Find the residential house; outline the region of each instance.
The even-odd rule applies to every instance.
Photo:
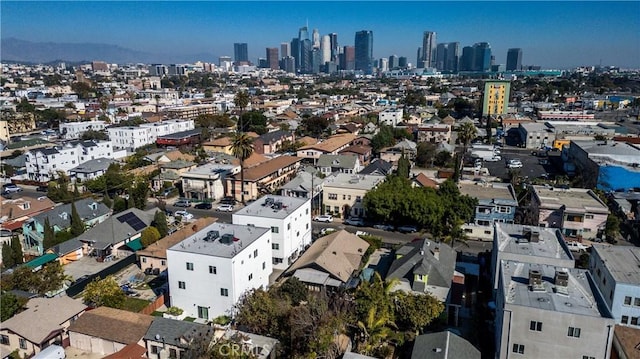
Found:
[[[356,156],[359,160],[360,163],[364,166],[368,165],[373,155],[371,146],[361,145],[352,145],[339,152],[340,155],[347,155]]]
[[[110,256],[116,257],[127,256],[133,251],[141,249],[142,245],[140,241],[142,231],[152,224],[154,214],[143,211],[136,208],[132,208],[109,217],[76,238],[89,246],[89,252],[93,252],[96,257],[103,258]]]
[[[262,135],[254,139],[253,144],[255,152],[259,154],[271,154],[277,152],[281,147],[285,141],[289,141],[291,143],[295,143],[295,134],[292,132],[280,130],[276,130],[278,131],[269,132]]]
[[[612,314],[616,324],[634,327],[640,330],[640,248],[632,246],[616,246],[593,244],[589,261],[589,270],[602,294],[607,305]]]
[[[231,147],[232,141],[230,137],[224,136],[226,137],[221,137],[208,142],[204,142],[202,145],[205,151],[210,152],[218,152],[225,153],[231,155]]]
[[[442,143],[449,143],[451,139],[452,127],[446,124],[420,124],[417,129],[417,142]]]
[[[444,331],[420,335],[415,338],[411,355],[411,359],[480,359],[481,355],[480,351],[464,338],[448,330]]]
[[[494,236],[491,263],[491,272],[494,289],[497,289],[500,274],[499,271],[501,261],[506,260],[549,265],[560,267],[575,268],[575,259],[572,253],[567,246],[562,234],[558,229],[519,225],[516,224],[494,223]]]
[[[356,136],[352,134],[341,134],[332,136],[325,140],[314,144],[301,147],[297,152],[297,157],[315,160],[317,160],[321,154],[328,154],[337,155],[342,150],[348,147],[356,138]]]
[[[506,223],[513,223],[518,205],[518,202],[512,184],[475,182],[469,181],[461,181],[458,185],[461,194],[469,196],[478,200],[478,204],[475,209],[475,215],[473,222],[462,225],[465,233],[469,238],[490,241],[493,239],[493,225],[495,222]]]
[[[278,351],[279,341],[276,339],[269,337],[255,334],[232,329],[229,328],[225,330],[220,339],[224,339],[233,345],[241,346],[256,359],[276,359]]]
[[[152,129],[148,127],[111,127],[107,129],[114,148],[124,149],[130,152],[134,152],[138,148],[154,143],[156,139],[152,135]]]
[[[431,188],[436,189],[439,187],[439,183],[433,179],[429,177],[425,174],[425,173],[421,172],[419,174],[415,175],[412,179],[412,186],[415,187]]]
[[[563,233],[566,237],[577,238],[593,239],[603,232],[609,212],[607,205],[590,189],[574,188],[566,189],[535,185],[531,186],[533,195],[531,202],[536,224],[544,227],[561,228]]]
[[[333,155],[321,154],[316,165],[321,173],[326,176],[335,173],[357,174],[361,169],[361,162],[357,156],[347,155]]]
[[[458,325],[458,316],[459,310],[462,306],[462,297],[465,275],[456,271],[456,252],[452,247],[426,239],[422,239],[407,244],[398,249],[395,254],[396,256],[387,274],[386,279],[398,281],[392,290],[416,294],[428,294],[444,303],[451,321],[454,325]]]
[[[159,164],[168,163],[174,161],[181,160],[185,161],[194,162],[195,160],[195,156],[191,154],[187,153],[183,153],[177,149],[172,151],[163,151],[150,154],[144,157],[150,162]]]
[[[366,217],[365,209],[363,203],[363,199],[366,193],[385,180],[384,176],[372,174],[373,175],[352,175],[344,173],[338,173],[325,178],[323,194],[324,214],[338,214],[345,218],[350,217]]]
[[[44,252],[43,244],[44,238],[44,226],[47,219],[55,232],[64,231],[68,230],[71,226],[71,220],[72,208],[71,204],[64,204],[52,208],[38,214],[25,221],[22,225],[23,235],[23,248],[25,252],[29,252],[35,255],[42,255]],[[91,198],[77,200],[74,204],[79,215],[83,222],[85,227],[89,228],[107,219],[112,212],[106,205]]]
[[[91,160],[87,161],[69,170],[69,174],[70,178],[74,179],[80,182],[84,182],[88,180],[92,180],[97,178],[101,176],[106,173],[110,165],[117,162],[115,160],[107,158],[98,158]]]
[[[148,315],[136,313],[124,310],[102,306],[86,312],[85,314],[72,323],[68,330],[70,346],[86,352],[103,355],[107,355],[115,353],[121,350],[126,346],[132,344],[138,344],[144,346],[143,339],[155,317]]]
[[[414,142],[407,139],[403,139],[393,146],[381,149],[379,158],[392,163],[396,163],[403,155],[411,161],[414,161],[417,153],[417,144]]]
[[[28,197],[21,197],[14,199],[8,199],[1,196],[0,217],[0,225],[2,229],[13,231],[22,227],[26,221],[39,214],[52,209],[55,207],[55,203],[45,196],[36,198]]]
[[[61,343],[68,338],[68,327],[85,312],[86,306],[81,301],[65,296],[48,298],[34,298],[29,300],[25,306],[25,310],[0,323],[0,350],[3,357],[17,349],[19,357],[29,357],[38,353],[46,347],[55,343]]]
[[[403,115],[404,113],[402,108],[389,108],[382,111],[378,113],[378,123],[394,127],[399,123],[403,122]]]
[[[352,277],[359,268],[363,257],[369,246],[367,242],[355,235],[343,229],[317,239],[302,255],[299,259],[286,270],[285,275],[293,276],[307,285],[310,289],[319,291],[323,288],[338,288],[347,285]]]
[[[182,160],[176,160],[167,163],[163,163],[159,165],[160,172],[157,176],[153,178],[152,186],[155,190],[159,190],[163,188],[167,184],[173,186],[177,182],[181,180],[181,175],[185,173],[193,170],[197,168],[197,164],[194,162]]]
[[[257,199],[260,195],[272,193],[293,178],[300,165],[302,158],[290,156],[280,156],[250,168],[244,168],[244,178],[245,184],[244,188],[245,194],[245,200]],[[241,200],[241,176],[239,173],[232,176],[227,177],[226,195],[233,197],[237,200]]]
[[[226,160],[211,162],[201,166],[196,167],[180,175],[182,182],[182,187],[185,197],[191,199],[215,201],[225,196],[226,190],[227,178],[240,172],[240,166],[232,159]]]
[[[70,122],[64,123],[60,123],[59,128],[60,134],[63,139],[69,140],[78,139],[86,132],[90,130],[100,132],[106,129],[107,124],[103,121],[99,121],[95,120],[96,121]]]
[[[364,175],[375,175],[386,176],[392,173],[393,167],[392,163],[382,159],[374,159],[373,161],[359,172],[359,174]]]
[[[84,256],[88,253],[89,245],[81,241],[76,238],[71,239],[56,245],[49,249],[45,250],[45,254],[40,258],[44,257],[48,255],[55,255],[57,260],[61,265],[65,265],[78,260]]]
[[[183,309],[186,315],[205,321],[211,320],[222,315],[231,315],[235,304],[247,290],[259,288],[267,288],[272,269],[271,229],[232,224],[212,223],[167,250],[167,259],[169,276],[169,286],[172,306]]]
[[[183,132],[190,131],[195,129],[195,121],[192,119],[170,119],[152,123],[145,123],[138,126],[141,128],[150,128],[150,139],[153,140],[149,143],[154,143],[160,137]]]
[[[591,274],[585,270],[541,264],[501,260],[498,290],[496,297],[495,338],[496,358],[512,358],[516,356],[535,358],[610,358],[615,322]]]
[[[167,249],[175,245],[186,238],[196,233],[201,229],[217,221],[217,218],[211,217],[204,217],[196,220],[188,225],[144,248],[136,252],[137,260],[139,266],[142,271],[146,271],[148,269],[157,269],[161,272],[164,272],[167,268]]]
[[[214,333],[214,328],[205,324],[159,317],[153,317],[153,320],[146,333],[144,339],[146,350],[150,358],[165,358],[188,359],[185,355],[193,341],[201,337],[213,339]]]
[[[613,344],[611,358],[619,358],[624,359],[637,358],[640,345],[640,329],[628,327],[629,326],[615,325]]]
[[[277,269],[287,269],[312,241],[311,230],[311,199],[268,195],[235,212],[232,217],[232,223],[242,225],[253,226],[261,228],[271,228],[271,250],[273,267]]]

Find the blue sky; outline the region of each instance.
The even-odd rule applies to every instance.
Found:
[[[523,63],[558,68],[598,64],[640,68],[640,1],[614,2],[534,2],[512,1],[486,2],[407,2],[365,1],[345,2],[339,1],[317,2],[294,1],[274,2],[201,1],[197,2],[170,1],[100,2],[56,2],[4,1],[0,2],[1,36],[33,41],[82,43],[87,42],[112,44],[147,52],[160,53],[180,52],[186,54],[209,53],[216,57],[202,61],[216,62],[218,55],[233,55],[233,42],[247,42],[251,61],[265,56],[265,47],[275,47],[297,35],[298,28],[308,22],[310,29],[317,28],[321,34],[337,32],[339,45],[353,45],[355,32],[361,30],[372,30],[374,35],[374,54],[376,58],[392,55],[406,56],[413,64],[424,30],[437,32],[437,42],[460,42],[462,48],[477,42],[490,42],[497,63],[505,63],[507,48],[518,47],[523,48]]]

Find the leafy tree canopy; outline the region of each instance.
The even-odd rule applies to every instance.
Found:
[[[119,309],[123,307],[126,296],[113,276],[110,276],[101,280],[97,279],[87,285],[84,292],[83,297],[84,302],[96,306],[105,306]]]

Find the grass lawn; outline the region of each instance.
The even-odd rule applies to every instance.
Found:
[[[124,304],[122,309],[132,312],[138,313],[139,312],[150,304],[151,302],[141,299],[130,297],[126,297]]]
[[[192,317],[186,317],[182,320],[189,322],[194,322],[196,318]]]

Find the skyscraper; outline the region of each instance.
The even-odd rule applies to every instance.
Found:
[[[331,54],[331,43],[330,36],[328,35],[324,35],[321,39],[320,49],[321,53],[321,62],[323,65],[327,62],[328,62],[332,61]]]
[[[281,52],[280,56],[283,58],[289,56],[291,56],[290,45],[290,43],[284,42],[280,44],[280,52]]]
[[[243,62],[247,63],[249,62],[248,55],[248,44],[246,43],[234,43],[234,61],[238,64]]]
[[[436,46],[436,33],[429,31],[425,31],[423,35],[422,52],[422,57],[421,55],[423,66],[418,67],[436,67],[433,60]]]
[[[299,38],[293,38],[291,42],[291,48],[290,46],[291,55],[294,59],[294,63],[295,69],[299,70],[300,68],[300,54],[301,44]]]
[[[459,71],[473,71],[474,52],[474,48],[470,46],[465,46],[463,49],[462,54],[459,65]]]
[[[355,37],[355,70],[362,70],[366,74],[371,74],[373,70],[373,32],[368,30],[364,30],[356,32]]]
[[[331,61],[333,61],[337,62],[337,57],[339,53],[339,51],[337,33],[331,33],[330,35],[331,49]]]
[[[355,47],[351,46],[344,46],[343,51],[341,55],[340,62],[340,68],[343,70],[347,70],[351,71],[355,69]]]
[[[407,68],[408,66],[408,62],[407,57],[402,56],[398,58],[398,67],[401,68]]]
[[[385,72],[389,70],[389,62],[387,58],[382,58],[379,60],[378,67],[381,70],[379,71]]]
[[[440,43],[436,45],[435,64],[435,68],[440,71],[446,70],[445,69],[445,65],[447,56],[448,44],[444,43]]]
[[[313,48],[317,49],[320,48],[320,35],[318,29],[313,29],[312,37],[313,45],[312,43]]]
[[[416,68],[421,68],[423,67],[422,52],[422,47],[418,47],[416,61]]]
[[[300,47],[300,66],[299,71],[303,73],[311,73],[312,69],[312,58],[311,60],[312,52],[312,45],[311,40],[305,39],[300,42],[301,46]]]
[[[452,42],[447,44],[447,52],[445,68],[446,71],[454,73],[458,71],[459,61],[459,42]]]
[[[522,49],[520,48],[510,48],[507,53],[506,70],[509,71],[517,71],[521,70],[522,66]]]
[[[279,69],[279,63],[278,48],[266,48],[266,59],[268,68],[275,70]]]
[[[399,60],[398,56],[394,55],[390,55],[388,61],[388,65],[391,70],[399,67]]]
[[[473,45],[473,71],[484,72],[490,70],[491,64],[491,48],[489,43],[485,42],[481,42]]]
[[[299,29],[298,39],[302,41],[302,40],[309,39],[308,32],[308,28],[305,26]]]

